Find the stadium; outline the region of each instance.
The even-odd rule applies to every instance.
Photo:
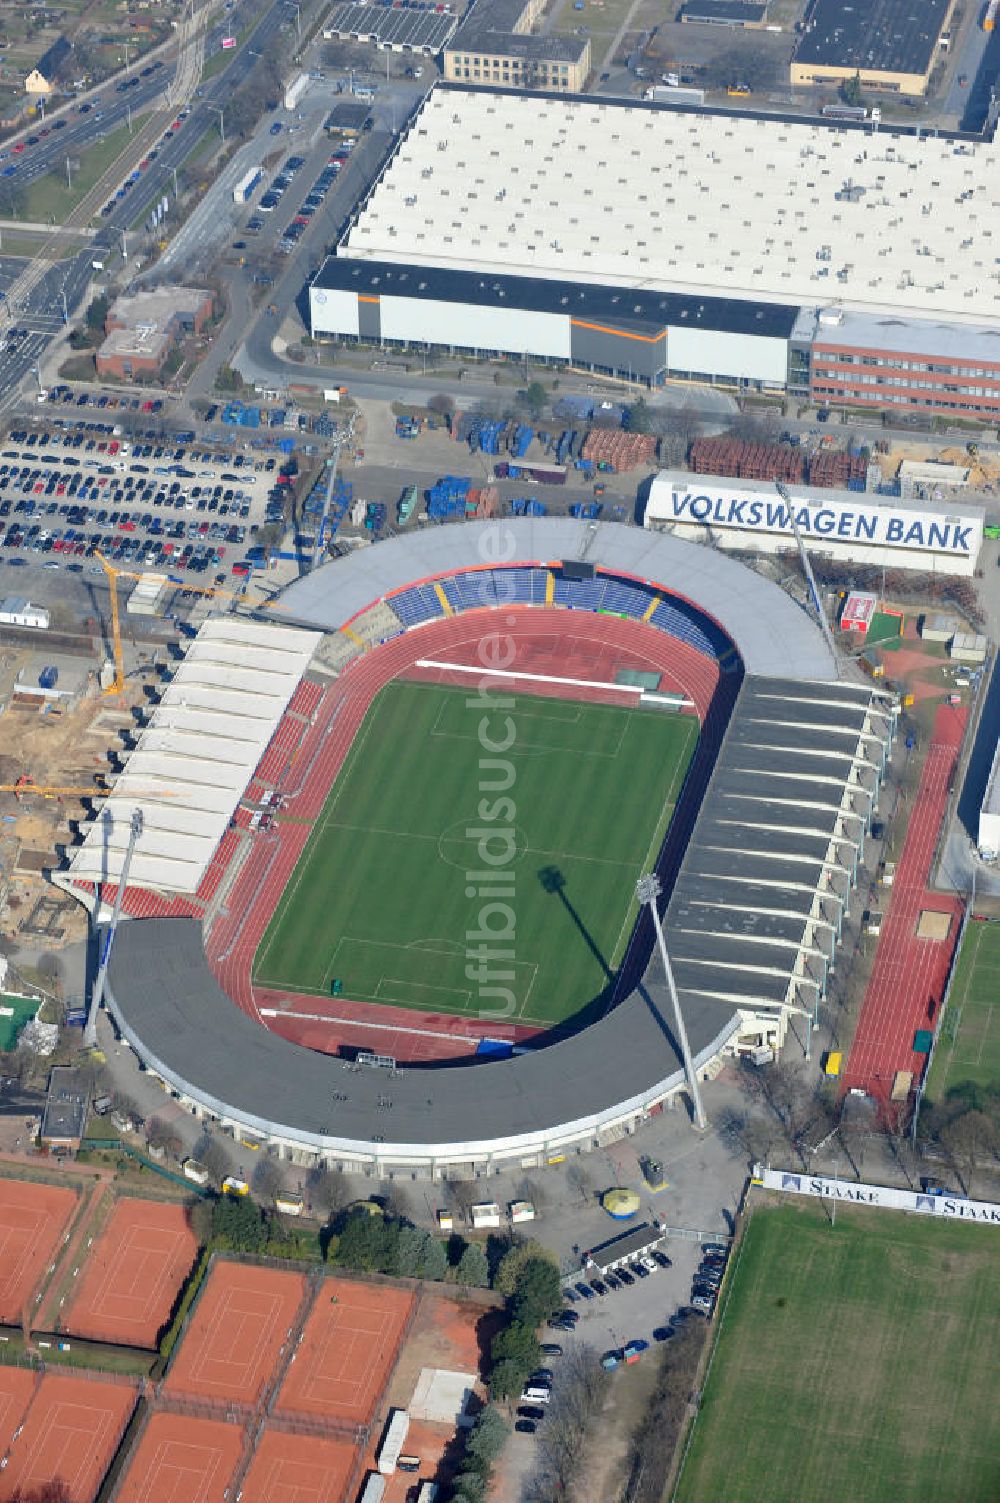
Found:
[[[187,1108],[303,1163],[317,1159],[381,1175],[474,1174],[551,1162],[623,1136],[684,1091],[684,1075],[665,977],[633,888],[640,873],[656,871],[676,990],[697,1072],[709,1079],[728,1055],[782,1047],[789,1029],[807,1049],[889,755],[897,708],[888,693],[843,679],[818,627],[776,586],[712,549],[614,524],[520,519],[417,532],[331,562],[287,588],[270,622],[215,617],[204,624],[143,728],[109,797],[57,880],[105,922],[126,876],[105,1001],[117,1029],[142,1061]]]

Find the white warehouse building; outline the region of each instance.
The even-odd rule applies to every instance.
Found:
[[[938,503],[907,500],[904,506],[892,498],[843,490],[810,488],[798,485],[788,487],[799,532],[810,553],[849,563],[970,577],[974,574],[983,540],[984,509],[965,503]],[[780,553],[796,548],[789,506],[774,483],[666,470],[652,479],[644,516],[646,529],[672,532],[682,539],[707,542],[722,548]]]
[[[439,84],[430,92],[309,290],[313,337],[379,345],[428,347],[485,357],[524,355],[656,385],[671,377],[766,390],[788,390],[827,402],[1000,415],[1000,155],[992,140],[703,110],[526,91]],[[961,327],[973,345],[975,367],[962,352],[947,336]],[[830,310],[841,322],[831,336]]]

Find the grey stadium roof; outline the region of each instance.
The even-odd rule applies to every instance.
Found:
[[[325,631],[336,631],[372,603],[418,579],[473,568],[491,562],[543,563],[585,557],[589,563],[655,584],[691,602],[717,622],[737,646],[747,673],[784,678],[835,679],[837,667],[820,633],[798,605],[773,584],[718,551],[662,533],[616,523],[589,524],[562,517],[454,524],[390,539],[331,562],[292,584],[281,596],[281,622],[293,619]]]
[[[159,1075],[192,1098],[264,1135],[277,1126],[283,1135],[306,1146],[351,1152],[359,1145],[391,1144],[393,1153],[468,1155],[478,1148],[532,1143],[573,1123],[599,1123],[601,1117],[681,1079],[681,1061],[668,1027],[669,1001],[660,983],[633,994],[615,1010],[580,1033],[533,1053],[456,1068],[406,1070],[395,1079],[378,1070],[346,1070],[343,1061],[289,1043],[242,1013],[218,985],[206,961],[199,922],[186,919],[148,919],[120,925],[109,971],[110,1005],[125,1036]],[[705,1002],[686,1016],[694,1056],[710,1057],[737,1026],[732,1006]]]

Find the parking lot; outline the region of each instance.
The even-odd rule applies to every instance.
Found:
[[[101,573],[99,563],[87,564],[96,551],[123,567],[207,574],[215,569],[218,584],[233,572],[246,573],[243,555],[248,539],[266,513],[282,471],[279,456],[249,456],[240,452],[208,450],[197,444],[168,442],[153,435],[128,441],[115,436],[112,423],[79,421],[60,432],[11,431],[0,452],[0,557],[7,566],[25,565],[33,555],[50,555],[42,567]]]

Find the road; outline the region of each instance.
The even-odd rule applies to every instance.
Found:
[[[119,245],[125,232],[162,198],[172,184],[172,169],[180,167],[203,132],[219,119],[216,112],[243,83],[260,54],[277,45],[281,30],[294,24],[294,6],[291,0],[280,0],[264,16],[243,46],[233,51],[232,61],[203,87],[183,127],[162,144],[159,155],[112,213],[105,217],[95,238],[67,261],[53,263],[33,286],[29,280],[24,302],[12,311],[18,325],[28,336],[11,343],[0,354],[0,385],[6,407],[16,402],[20,383],[38,362],[56,332],[71,319],[85,298],[92,275],[92,262]],[[166,66],[123,96],[111,86],[110,100],[95,125],[93,110],[83,117],[83,125],[71,125],[44,143],[46,150],[37,160],[51,162],[72,143],[93,144],[96,130],[109,130],[124,121],[127,108],[136,113],[144,103],[163,108],[174,80],[175,68]],[[235,24],[230,16],[210,31],[208,47],[217,45],[224,31]]]

